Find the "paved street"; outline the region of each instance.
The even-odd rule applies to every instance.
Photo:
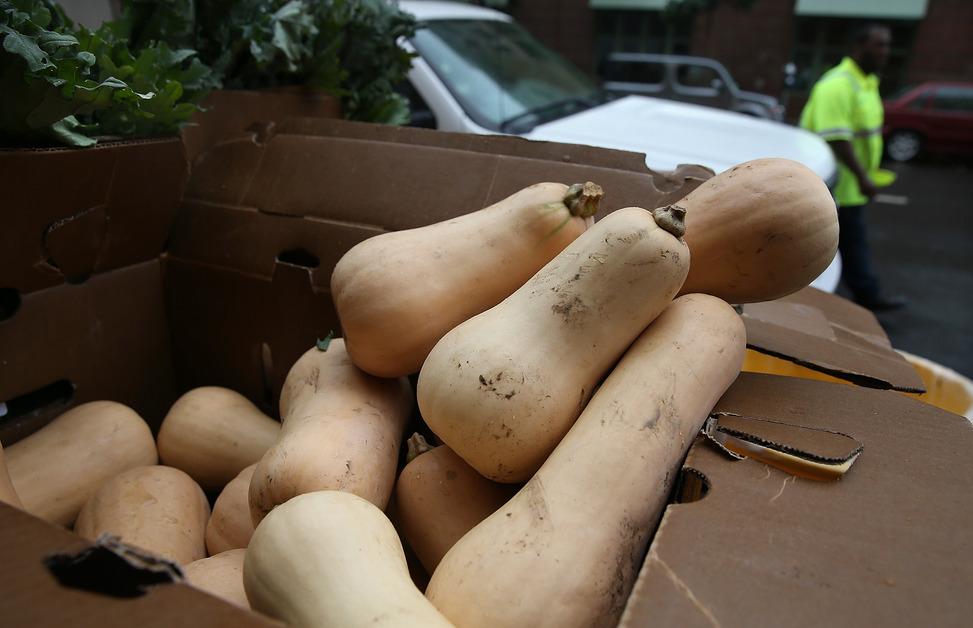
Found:
[[[874,258],[888,293],[904,295],[910,302],[906,310],[878,314],[895,347],[927,358],[951,368],[969,377],[973,377],[973,159],[929,158],[913,164],[888,163],[885,167],[898,172],[898,181],[869,207],[869,232]]]

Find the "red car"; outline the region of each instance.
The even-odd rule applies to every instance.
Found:
[[[928,82],[904,92],[897,97],[885,102],[885,122],[884,131],[886,151],[891,159],[902,162],[911,160],[921,152],[951,154],[973,154],[973,83],[955,82]]]

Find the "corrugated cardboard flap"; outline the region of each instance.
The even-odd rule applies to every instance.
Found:
[[[918,373],[903,357],[892,349],[889,339],[871,312],[841,297],[809,287],[776,301],[743,305],[742,315],[746,325],[749,347],[864,386],[914,392],[924,392],[924,386]]]
[[[965,625],[973,614],[973,598],[966,593],[973,578],[973,537],[968,528],[973,515],[973,430],[966,419],[896,393],[794,378],[743,373],[718,404],[715,411],[852,435],[865,446],[853,468],[837,482],[817,482],[798,478],[750,459],[732,461],[699,438],[690,451],[684,467],[708,487],[700,501],[670,505],[664,514],[625,613],[622,626],[794,626],[830,624],[868,626]]]
[[[148,588],[146,593],[137,597],[118,597],[62,586],[45,566],[44,559],[52,554],[77,552],[91,545],[70,532],[0,503],[0,528],[3,532],[3,542],[0,546],[0,562],[4,567],[0,572],[0,622],[7,626],[87,626],[128,628],[134,626],[168,628],[181,625],[220,626],[239,628],[267,628],[280,625],[257,614],[240,609],[184,584],[164,584]]]
[[[541,141],[513,136],[447,132],[424,129],[315,118],[291,117],[276,126],[276,133],[326,136],[430,146],[493,154],[586,165],[595,167],[624,170],[648,175],[654,179],[654,185],[659,191],[680,188],[691,180],[703,181],[713,176],[713,171],[701,165],[679,165],[676,170],[666,173],[654,171],[646,166],[645,155],[641,153],[574,144]]]
[[[174,139],[108,142],[86,149],[0,150],[0,186],[4,191],[4,228],[0,233],[0,287],[14,289],[23,294],[65,283],[79,283],[94,274],[157,258],[163,249],[188,175],[188,167],[181,142]]]
[[[76,404],[103,399],[110,399],[133,407],[154,427],[158,426],[173,400],[175,393],[170,352],[169,329],[163,297],[163,281],[159,259],[95,275],[81,285],[67,284],[33,292],[24,297],[20,307],[11,318],[0,323],[0,342],[4,359],[0,360],[0,400],[7,405],[0,426],[0,441],[9,445],[38,429]]]

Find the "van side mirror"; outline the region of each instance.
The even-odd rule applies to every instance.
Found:
[[[715,90],[718,93],[722,93],[726,86],[723,80],[719,78],[714,78],[710,84],[711,88]]]

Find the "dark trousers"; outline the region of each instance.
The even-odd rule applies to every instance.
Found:
[[[861,302],[875,301],[880,295],[879,279],[873,270],[867,238],[865,219],[865,205],[858,206],[843,206],[838,210],[839,228],[839,249],[842,259],[842,279],[851,291],[855,300]]]

